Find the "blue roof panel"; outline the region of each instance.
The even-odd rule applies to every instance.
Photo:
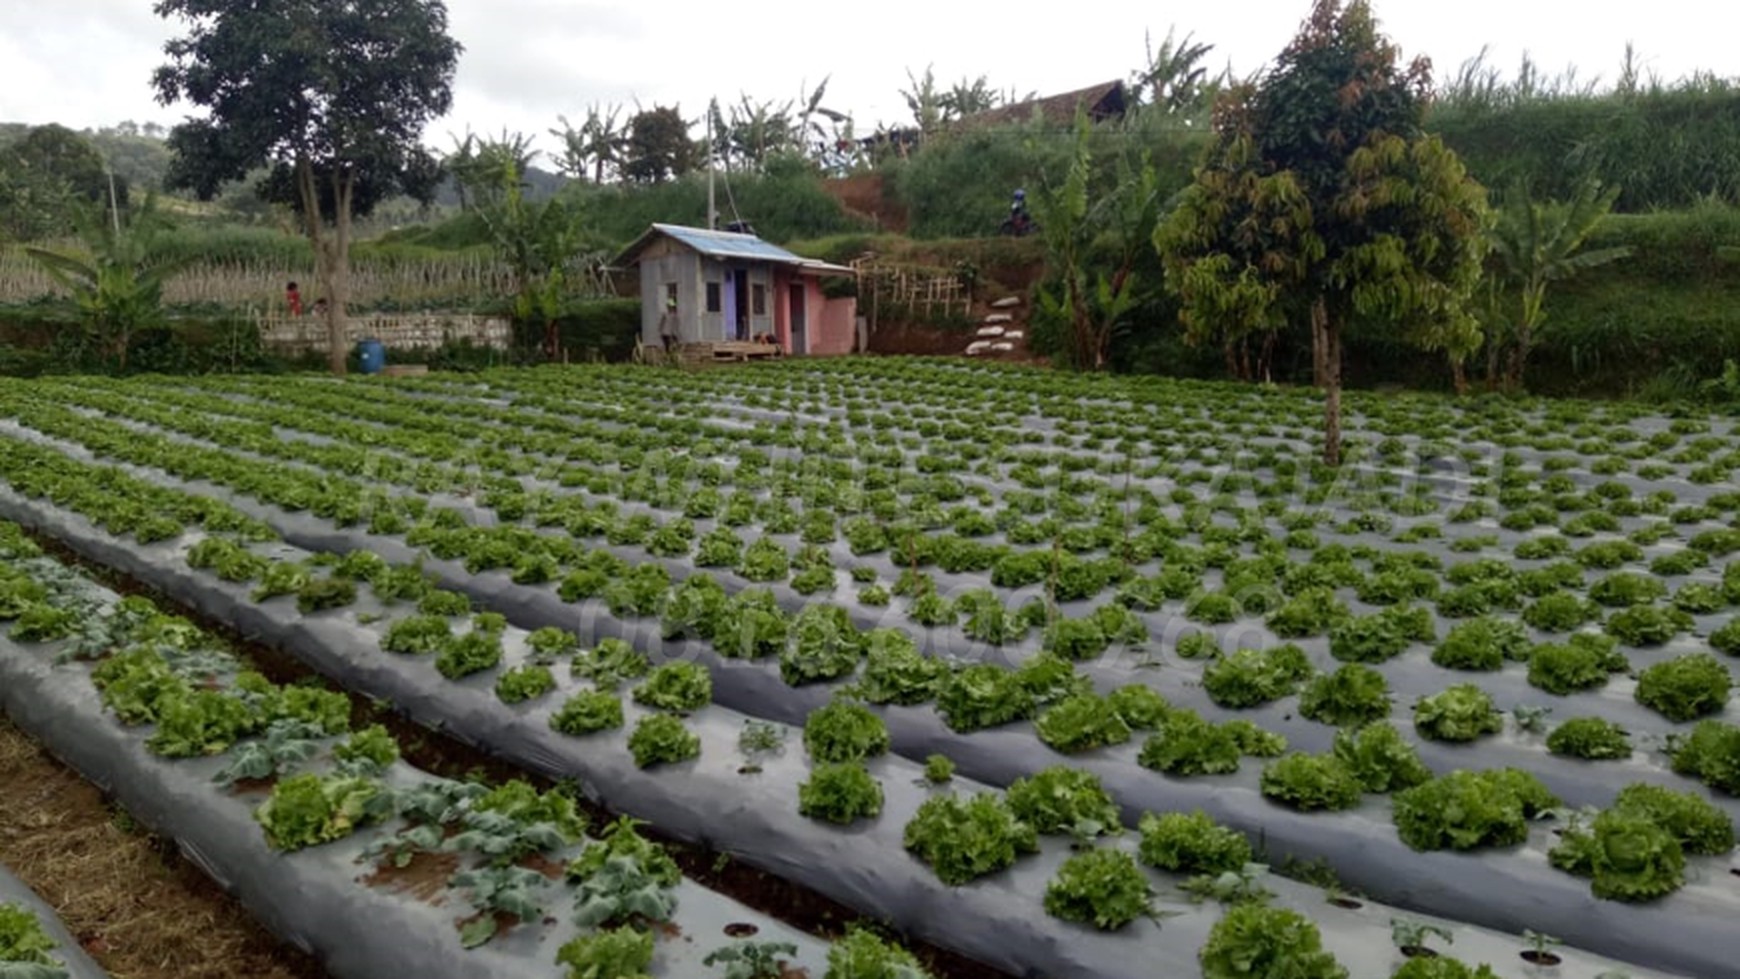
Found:
[[[666,224],[655,224],[654,228],[703,254],[716,258],[747,259],[769,261],[785,264],[802,264],[805,260],[791,252],[752,235],[718,231]]]

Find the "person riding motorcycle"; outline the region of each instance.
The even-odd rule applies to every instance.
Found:
[[[1036,225],[1027,209],[1025,189],[1016,189],[1014,193],[1009,216],[1002,226],[1001,232],[1019,237],[1032,233],[1036,229]]]

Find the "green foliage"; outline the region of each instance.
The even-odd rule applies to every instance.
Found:
[[[645,654],[621,639],[607,638],[600,641],[593,650],[578,652],[571,664],[572,676],[591,680],[602,689],[614,689],[627,680],[644,677],[651,671],[651,665]]]
[[[50,955],[59,945],[46,934],[36,916],[20,904],[0,904],[0,974],[11,976],[15,973],[21,979],[64,979],[68,974],[59,961]],[[43,967],[32,971],[31,966]]]
[[[1670,740],[1668,747],[1674,772],[1695,776],[1707,785],[1732,795],[1740,795],[1740,727],[1713,720],[1705,720],[1696,725],[1690,735],[1677,740]]]
[[[1503,716],[1493,705],[1491,697],[1474,684],[1464,684],[1449,687],[1437,694],[1419,699],[1414,706],[1414,727],[1421,736],[1436,740],[1456,742],[1472,741],[1486,734],[1495,734],[1503,731]]]
[[[653,765],[679,763],[699,756],[701,748],[700,739],[686,729],[677,717],[667,714],[658,714],[642,718],[631,733],[628,745],[638,767],[647,768]]]
[[[1153,730],[1159,727],[1171,710],[1171,706],[1166,699],[1145,684],[1128,684],[1115,690],[1105,698],[1107,707],[1132,730]]]
[[[1434,640],[1435,632],[1429,609],[1397,605],[1382,610],[1375,614],[1351,618],[1333,629],[1330,636],[1330,652],[1336,659],[1351,663],[1373,663],[1386,661],[1405,651],[1412,643]]]
[[[1648,783],[1635,783],[1620,790],[1611,809],[1643,816],[1672,833],[1689,855],[1719,855],[1728,853],[1735,847],[1735,835],[1732,822],[1725,812],[1700,796]]]
[[[1094,849],[1068,858],[1048,885],[1044,897],[1044,907],[1048,913],[1063,920],[1090,923],[1100,930],[1116,930],[1151,911],[1151,887],[1141,869],[1129,854],[1116,850]]]
[[[503,703],[516,704],[542,697],[557,688],[555,678],[547,666],[530,664],[514,668],[504,673],[498,678],[495,688],[496,695]]]
[[[1314,672],[1309,659],[1297,645],[1287,644],[1267,649],[1242,649],[1221,657],[1203,670],[1202,685],[1213,701],[1220,706],[1235,708],[1254,707],[1291,694],[1297,689],[1299,683]]]
[[[1304,638],[1328,634],[1352,618],[1345,604],[1330,590],[1313,588],[1302,591],[1268,616],[1267,625],[1274,634],[1282,638]]]
[[[1118,807],[1095,774],[1064,766],[1053,766],[1031,776],[1018,779],[1009,787],[1006,796],[1007,805],[1016,817],[1042,834],[1067,833],[1083,838],[1117,832],[1120,824]]]
[[[1390,712],[1390,696],[1386,678],[1377,670],[1359,663],[1350,663],[1329,674],[1319,676],[1311,681],[1301,694],[1299,708],[1301,715],[1311,720],[1339,726],[1356,726],[1388,717]]]
[[[1341,761],[1367,792],[1386,793],[1407,789],[1422,784],[1432,778],[1432,773],[1419,758],[1413,746],[1407,742],[1393,725],[1386,722],[1376,722],[1364,726],[1355,731],[1344,730],[1337,733],[1333,748],[1333,756]]]
[[[1583,717],[1569,720],[1555,727],[1548,737],[1546,743],[1548,750],[1557,755],[1594,760],[1631,758],[1633,751],[1627,732],[1606,719],[1597,717]]]
[[[255,819],[262,827],[269,843],[274,849],[292,851],[343,839],[360,826],[385,819],[392,814],[393,803],[390,791],[379,782],[368,778],[332,777],[305,774],[284,779],[275,784],[270,798],[255,811]]]
[[[452,635],[448,617],[436,615],[413,615],[395,621],[388,629],[381,641],[382,650],[393,653],[416,655],[434,654],[444,648]]]
[[[1056,750],[1066,753],[1074,753],[1126,742],[1131,738],[1131,728],[1114,703],[1095,694],[1084,693],[1065,698],[1041,713],[1036,723],[1036,729],[1041,741]],[[1149,711],[1150,705],[1132,705],[1130,709],[1140,712]],[[1158,717],[1154,717],[1152,723],[1158,723]]]
[[[887,753],[890,745],[888,731],[882,718],[859,704],[837,700],[811,712],[805,722],[803,739],[806,750],[816,764],[833,764],[863,761]]]
[[[628,926],[578,936],[562,946],[557,955],[557,963],[568,967],[567,979],[648,979],[654,952],[653,934]]]
[[[802,815],[844,825],[863,818],[872,818],[880,813],[883,802],[882,787],[859,760],[832,764],[821,764],[814,768],[809,779],[799,786],[799,810]]]
[[[785,942],[740,941],[711,951],[703,960],[703,965],[710,967],[724,967],[723,979],[782,979],[786,967],[780,956],[792,957],[797,954],[797,945]]]
[[[77,609],[63,608],[39,603],[25,607],[9,632],[10,638],[22,642],[47,642],[63,639],[73,634],[81,618]]]
[[[1363,795],[1362,786],[1348,767],[1338,757],[1291,753],[1265,766],[1261,775],[1260,788],[1264,796],[1300,810],[1342,810],[1358,805]]]
[[[1252,850],[1248,839],[1241,833],[1216,823],[1201,810],[1188,813],[1176,812],[1162,814],[1144,813],[1139,825],[1141,839],[1139,854],[1142,862],[1164,870],[1187,875],[1237,872],[1252,860]]]
[[[939,754],[932,754],[926,758],[923,772],[923,776],[926,782],[932,785],[941,785],[952,781],[956,768],[955,763],[945,755]]]
[[[848,926],[845,936],[835,941],[829,950],[826,971],[822,979],[931,979],[930,974],[922,969],[918,961],[909,951],[856,925]]]
[[[1437,665],[1453,669],[1490,671],[1499,670],[1507,659],[1526,659],[1531,645],[1526,630],[1514,620],[1491,617],[1480,617],[1456,626],[1434,650],[1431,660]]]
[[[1598,898],[1637,902],[1655,900],[1679,888],[1684,883],[1684,850],[1673,834],[1642,813],[1617,806],[1601,813],[1587,830],[1579,827],[1568,830],[1548,856],[1553,865],[1569,872],[1592,878],[1592,890]]]
[[[915,705],[932,699],[950,670],[944,661],[922,655],[912,639],[902,631],[889,629],[875,629],[864,635],[866,654],[864,669],[857,690],[869,702],[875,704]]]
[[[998,796],[984,792],[965,800],[952,793],[927,799],[904,830],[904,846],[932,868],[942,882],[955,887],[1012,865],[1019,856],[1038,851],[1037,830],[1018,819]]]
[[[636,703],[666,711],[688,713],[698,710],[712,702],[712,677],[707,667],[684,660],[664,664],[652,670],[644,681],[633,690],[633,698]]]
[[[1486,846],[1505,847],[1521,843],[1528,837],[1528,819],[1560,804],[1533,775],[1513,768],[1478,772],[1456,771],[1394,795],[1393,815],[1401,840],[1415,850],[1468,850]]]
[[[550,660],[575,652],[579,646],[579,639],[574,633],[554,627],[543,627],[529,633],[526,637],[526,644],[533,652],[536,659],[541,661]]]
[[[628,817],[619,817],[603,830],[600,842],[589,844],[567,868],[566,875],[569,882],[580,882],[595,876],[612,857],[625,856],[632,858],[653,881],[664,887],[675,887],[682,878],[681,870],[662,845],[646,839],[638,831],[639,823]]]
[[[1708,654],[1691,654],[1658,663],[1639,673],[1635,696],[1637,702],[1654,710],[1671,720],[1682,723],[1721,711],[1727,702],[1732,682],[1732,675],[1715,657]]]
[[[373,725],[353,733],[346,741],[335,746],[333,750],[334,757],[347,767],[347,771],[382,772],[400,758],[399,742],[381,725]]]
[[[1617,652],[1617,643],[1609,637],[1585,633],[1572,635],[1567,643],[1537,646],[1530,654],[1528,676],[1529,684],[1550,693],[1564,695],[1583,690],[1598,688],[1606,683],[1611,673],[1628,669],[1630,665],[1623,655]]]
[[[1392,975],[1390,979],[1499,979],[1498,975],[1486,963],[1472,968],[1457,959],[1441,956],[1423,956],[1410,958]]]
[[[1204,979],[1251,979],[1258,976],[1298,979],[1347,979],[1348,973],[1329,952],[1322,949],[1320,932],[1309,919],[1295,911],[1264,906],[1259,903],[1238,903],[1230,907],[1212,929],[1198,956]]]
[[[444,642],[436,660],[436,668],[446,679],[455,680],[494,668],[500,663],[502,655],[501,637],[499,633],[475,629],[462,635],[453,636]]]
[[[1185,709],[1175,709],[1167,716],[1156,734],[1150,736],[1144,744],[1138,759],[1142,766],[1173,775],[1225,774],[1237,771],[1241,756],[1240,744],[1227,725],[1216,725],[1203,719],[1196,712]]]
[[[178,692],[162,698],[157,705],[157,728],[146,744],[154,753],[171,758],[187,758],[222,754],[238,741],[264,727],[264,717],[238,698],[218,691],[200,689],[190,693]]]
[[[1036,709],[1035,696],[1023,683],[1020,673],[991,664],[975,664],[955,670],[941,681],[937,696],[937,708],[950,728],[963,733],[1009,723],[1031,717]]]
[[[863,655],[865,638],[844,608],[830,605],[814,604],[805,607],[791,623],[791,641],[780,654],[781,678],[793,686],[843,678],[857,670]]]

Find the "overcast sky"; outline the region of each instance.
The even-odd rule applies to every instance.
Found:
[[[542,134],[563,114],[583,119],[588,103],[678,104],[690,118],[698,116],[710,97],[794,100],[826,76],[830,78],[825,106],[854,114],[860,133],[909,116],[898,92],[930,64],[942,84],[984,75],[996,89],[1055,93],[1125,76],[1144,62],[1144,31],[1159,41],[1171,26],[1216,46],[1210,60],[1245,73],[1260,67],[1283,48],[1308,10],[1310,0],[1250,0],[1185,4],[1107,0],[1078,7],[1069,4],[1025,5],[977,0],[886,0],[857,4],[785,0],[600,2],[596,0],[448,0],[453,34],[463,45],[452,116],[430,127],[428,143],[446,149],[450,133],[514,130]],[[1582,76],[1613,77],[1627,41],[1634,43],[1646,67],[1670,79],[1698,69],[1740,78],[1740,5],[1728,0],[1663,0],[1622,4],[1608,0],[1376,0],[1381,27],[1410,55],[1425,53],[1444,77],[1485,45],[1493,62],[1510,72],[1525,51],[1552,72],[1574,63]],[[156,105],[148,81],[175,26],[153,16],[151,0],[0,0],[0,121],[99,126],[130,119],[173,124],[185,112]]]

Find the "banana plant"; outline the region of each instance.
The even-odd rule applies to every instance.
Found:
[[[162,294],[165,282],[188,265],[193,256],[171,256],[154,247],[157,234],[166,227],[153,195],[132,215],[113,215],[89,210],[77,216],[77,229],[85,247],[84,254],[70,254],[38,248],[25,249],[28,256],[71,295],[88,340],[103,351],[105,360],[112,359],[118,373],[126,371],[128,348],[134,333],[163,323]]]

